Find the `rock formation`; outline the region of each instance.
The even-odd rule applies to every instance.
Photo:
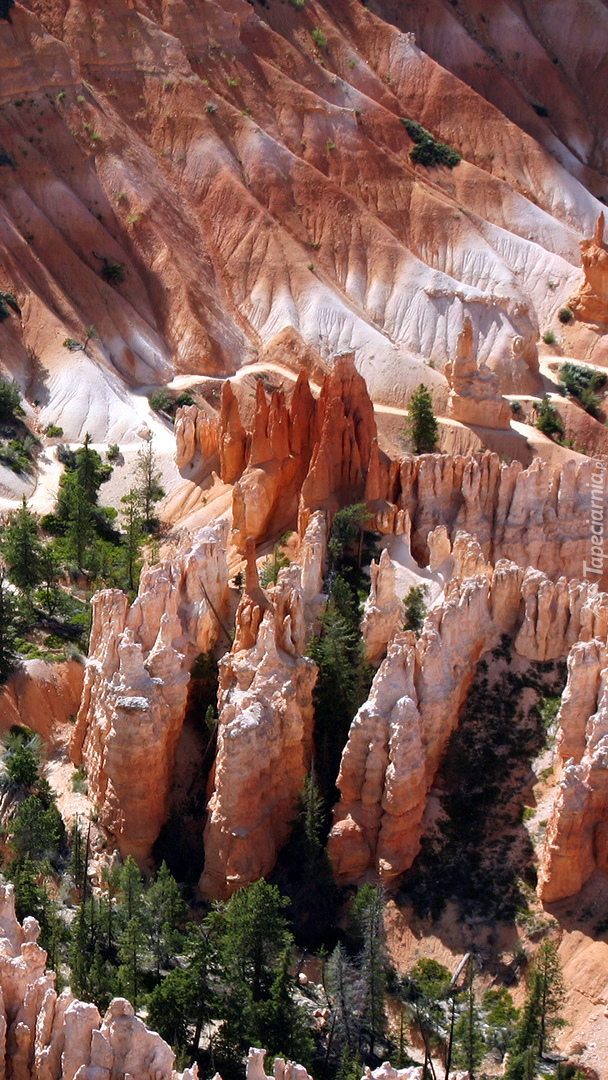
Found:
[[[568,662],[568,681],[557,720],[560,726],[558,749],[563,765],[563,774],[545,838],[538,881],[538,894],[544,902],[550,903],[578,892],[596,868],[608,871],[608,651],[605,635],[577,645],[571,651]]]
[[[93,597],[93,619],[82,701],[71,745],[73,764],[84,764],[89,781],[89,794],[100,806],[100,822],[115,839],[123,857],[130,853],[142,864],[147,857],[164,821],[174,753],[183,720],[193,659],[215,646],[227,597],[228,575],[226,552],[229,526],[221,521],[199,532],[191,548],[142,572],[138,596],[130,607],[124,592],[106,589]]]
[[[385,653],[387,645],[397,629],[402,628],[405,616],[405,608],[403,602],[397,595],[395,589],[395,573],[388,550],[384,548],[378,563],[373,560],[370,568],[371,578],[370,591],[366,600],[361,625],[361,632],[365,642],[367,658],[371,664],[377,665]]]
[[[385,495],[386,503],[376,519],[377,530],[387,533],[403,529],[400,516],[406,511],[411,522],[411,546],[414,557],[421,566],[428,563],[428,534],[439,525],[444,525],[451,539],[460,528],[477,538],[487,559],[494,561],[504,557],[524,567],[531,565],[556,580],[559,576],[582,577],[591,552],[591,478],[596,466],[592,460],[569,461],[560,467],[548,465],[536,458],[526,470],[518,462],[502,463],[497,454],[487,452],[465,456],[432,454],[402,458],[394,488]]]
[[[302,544],[301,566],[294,564],[280,572],[278,583],[265,594],[257,581],[254,546],[250,545],[247,587],[237,612],[235,636],[231,652],[220,662],[218,745],[205,836],[205,867],[200,884],[203,892],[211,898],[226,898],[239,886],[267,874],[274,865],[278,851],[288,838],[304,777],[309,770],[312,754],[313,718],[312,693],[318,671],[314,662],[303,655],[310,630],[306,615],[322,587],[322,556],[327,538],[323,514],[314,515]]]
[[[126,1080],[131,1077],[141,1080],[196,1080],[198,1069],[186,1070],[181,1078],[173,1069],[175,1054],[157,1033],[151,1031],[136,1017],[129,1001],[118,998],[112,1001],[103,1019],[94,1005],[76,1000],[68,989],[58,995],[55,989],[55,973],[46,969],[47,953],[36,944],[40,930],[36,920],[28,916],[20,926],[15,915],[14,888],[9,884],[0,888],[0,1074],[19,1080]]]
[[[395,636],[373,682],[368,701],[363,704],[352,723],[337,782],[341,797],[334,811],[334,821],[329,840],[329,851],[339,881],[356,881],[371,869],[380,879],[389,880],[409,868],[419,849],[421,824],[426,799],[481,655],[494,647],[505,633],[513,636],[515,652],[532,660],[545,660],[567,655],[573,644],[607,634],[608,596],[586,583],[549,580],[544,574],[501,560],[493,567],[484,562],[480,544],[459,534],[454,542],[454,574],[446,587],[444,603],[429,612],[419,640],[409,632]],[[464,576],[473,568],[474,576]]]
[[[484,362],[477,364],[473,339],[473,329],[471,319],[466,315],[457,343],[456,357],[446,365],[445,372],[449,388],[447,414],[450,418],[465,424],[483,426],[498,429],[509,429],[512,416],[510,404],[500,393],[500,379]]]
[[[582,242],[581,247],[581,257],[584,273],[584,282],[577,294],[569,302],[569,306],[582,321],[605,327],[608,322],[608,247],[604,240],[604,215],[602,211],[598,217],[593,238]]]
[[[219,452],[219,422],[216,416],[207,414],[204,410],[195,405],[178,407],[175,416],[174,432],[176,441],[175,460],[178,468],[182,469],[193,462],[198,453],[203,462],[207,462]]]

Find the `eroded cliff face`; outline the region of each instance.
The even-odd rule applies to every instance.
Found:
[[[219,621],[226,607],[228,582],[227,549],[228,525],[222,521],[201,531],[190,546],[173,559],[143,570],[137,598],[130,607],[125,593],[105,589],[93,597],[93,623],[81,705],[71,745],[72,761],[86,767],[91,798],[99,803],[101,824],[107,829],[123,856],[131,854],[143,865],[164,822],[175,747],[183,723],[191,665],[197,656],[212,649],[220,631]]]
[[[459,534],[453,547],[454,573],[446,588],[444,601],[429,612],[420,639],[408,632],[394,636],[373,683],[369,698],[355,716],[343,754],[337,785],[341,794],[328,844],[335,872],[340,881],[355,881],[371,870],[382,880],[390,880],[410,867],[419,849],[422,819],[429,791],[481,656],[497,644],[503,634],[513,635],[515,652],[531,660],[540,661],[566,656],[577,641],[589,641],[598,633],[605,638],[608,615],[608,596],[583,582],[551,581],[536,569],[525,570],[504,560],[485,566],[479,543]]]
[[[28,916],[20,926],[15,915],[14,890],[12,885],[0,886],[0,1075],[20,1080],[123,1080],[130,1076],[148,1080],[196,1080],[198,1069],[186,1070],[182,1077],[173,1070],[175,1054],[157,1033],[148,1030],[128,1001],[118,998],[112,1001],[103,1019],[94,1005],[77,1000],[68,988],[58,995],[55,989],[55,973],[46,969],[47,953],[36,944],[40,929],[36,920]]]
[[[582,283],[579,244],[593,229],[607,186],[601,148],[602,103],[591,112],[587,65],[571,58],[596,54],[607,28],[582,18],[566,39],[560,17],[511,14],[523,41],[506,61],[493,42],[504,44],[501,9],[489,11],[483,24],[470,0],[451,12],[434,0],[427,14],[383,0],[374,9],[324,0],[313,7],[277,9],[239,0],[201,5],[43,0],[23,0],[0,33],[3,258],[0,284],[16,296],[23,314],[2,324],[3,362],[36,399],[45,380],[50,395],[41,407],[42,423],[60,422],[70,440],[89,430],[95,439],[134,440],[142,421],[127,387],[168,381],[176,373],[226,374],[252,358],[287,328],[329,360],[348,349],[379,400],[402,402],[421,377],[446,392],[443,371],[467,312],[481,343],[480,359],[498,372],[507,393],[539,390],[536,342],[542,328]],[[454,170],[412,164],[413,142],[401,118],[418,121],[464,155]],[[521,92],[531,72],[540,71],[551,86],[551,121],[542,120],[529,103],[541,97],[538,85]],[[90,323],[99,331],[87,352],[69,353],[62,345],[67,336],[81,341]],[[546,40],[559,41],[559,77],[545,51]],[[124,265],[124,281],[105,279],[104,270],[112,262]],[[521,74],[505,89],[506,67]],[[314,43],[313,28],[321,29],[327,45]]]
[[[550,903],[579,892],[595,869],[608,870],[608,654],[605,632],[598,637],[574,646],[568,660],[568,681],[557,720],[560,726],[558,749],[564,771],[546,834],[539,875],[538,893],[544,902]]]
[[[265,593],[259,586],[255,564],[255,547],[251,544],[246,588],[237,613],[233,648],[220,664],[218,740],[213,782],[204,837],[206,865],[199,885],[207,897],[226,899],[237,887],[262,877],[273,868],[278,852],[289,836],[303,781],[309,770],[312,756],[314,712],[312,694],[317,675],[316,664],[304,655],[310,631],[311,608],[322,589],[327,530],[323,513],[312,517],[300,553],[301,565],[294,564],[281,571],[276,585]]]

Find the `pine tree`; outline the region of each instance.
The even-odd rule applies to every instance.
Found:
[[[379,887],[366,884],[360,890],[353,905],[352,914],[359,927],[363,942],[359,963],[360,975],[363,993],[361,1016],[363,1028],[366,1033],[369,1045],[369,1055],[373,1058],[375,1044],[386,1029],[386,968],[387,964],[383,918],[384,904]]]
[[[61,570],[61,566],[52,544],[46,544],[42,549],[40,559],[40,579],[44,589],[44,600],[47,612],[51,617],[54,613],[58,605],[60,591],[58,586]]]
[[[14,667],[16,656],[14,649],[15,631],[14,621],[15,617],[14,603],[10,592],[7,587],[6,576],[6,566],[0,557],[0,683],[6,680]]]
[[[128,924],[132,919],[143,915],[144,899],[143,881],[135,860],[129,855],[120,869],[118,875],[119,905],[119,914],[124,925]]]
[[[559,1013],[565,994],[561,968],[556,948],[552,942],[546,938],[542,942],[529,974],[527,996],[522,1012],[515,1043],[515,1050],[521,1052],[536,1046],[537,1057],[541,1058],[553,1030],[563,1026]]]
[[[123,991],[123,995],[129,999],[135,1009],[137,1008],[141,984],[142,966],[142,958],[145,946],[145,935],[141,920],[136,915],[129,919],[120,936],[118,954],[120,962],[118,978]]]
[[[149,437],[138,452],[137,458],[136,475],[138,482],[137,489],[142,506],[144,524],[146,531],[151,532],[155,523],[153,512],[154,504],[164,497],[165,492],[161,484],[161,474],[157,467],[156,457],[151,436]]]
[[[405,428],[405,434],[411,442],[416,453],[428,453],[434,451],[439,435],[439,426],[434,414],[432,396],[425,384],[421,383],[412,394],[409,403],[409,413]]]
[[[475,1000],[474,991],[474,965],[471,957],[469,961],[466,988],[466,999],[464,1008],[454,1028],[454,1036],[455,1050],[453,1058],[455,1064],[467,1070],[470,1080],[475,1080],[476,1073],[484,1055],[484,1045],[481,1033],[480,1019]]]
[[[124,537],[123,542],[128,586],[131,591],[136,590],[139,574],[139,562],[141,545],[143,538],[143,521],[141,511],[141,501],[136,488],[132,488],[120,499],[125,508],[121,512],[122,522],[124,530]]]
[[[23,496],[22,505],[19,509],[10,515],[9,522],[4,531],[1,547],[6,565],[9,581],[27,594],[42,581],[42,546],[38,534],[38,524],[36,516],[28,510],[25,496]]]
[[[183,945],[183,934],[178,927],[186,925],[188,907],[181,897],[178,885],[163,860],[155,881],[149,888],[145,897],[150,919],[151,929],[150,940],[152,952],[156,963],[156,974],[160,975],[161,967],[166,967]]]
[[[360,1027],[357,1012],[357,975],[353,965],[349,962],[343,945],[339,942],[333,952],[326,967],[325,978],[325,985],[334,1018],[334,1032],[337,1043],[346,1050],[350,1056],[358,1045],[359,1031]]]

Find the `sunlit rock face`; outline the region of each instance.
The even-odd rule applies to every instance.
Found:
[[[192,664],[196,657],[214,647],[220,628],[218,621],[225,609],[228,585],[227,549],[228,525],[220,521],[203,530],[174,558],[143,570],[137,598],[130,606],[125,594],[117,590],[103,590],[94,596],[90,651],[86,667],[82,700],[71,744],[72,761],[86,768],[90,794],[100,807],[100,823],[110,832],[123,856],[132,854],[143,866],[164,823],[176,744],[183,723]]]

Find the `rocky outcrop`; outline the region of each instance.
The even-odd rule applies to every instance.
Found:
[[[99,805],[100,822],[115,840],[123,857],[130,853],[142,864],[147,857],[163,823],[175,748],[183,721],[192,663],[196,657],[214,647],[227,597],[228,571],[226,556],[228,525],[220,521],[199,532],[192,547],[142,572],[138,596],[130,607],[125,593],[108,589],[94,595],[89,661],[86,666],[82,701],[71,745],[72,762],[85,765],[89,781],[89,794]]]
[[[219,448],[219,421],[217,416],[210,415],[196,405],[179,407],[176,411],[174,430],[176,445],[175,460],[178,468],[182,469],[194,462],[198,454],[203,462],[207,462],[218,454]]]
[[[604,634],[602,640],[592,640],[574,647],[568,660],[568,681],[557,720],[560,726],[558,749],[563,765],[563,774],[545,837],[538,880],[538,894],[544,902],[549,903],[577,893],[596,868],[608,871],[608,651]]]
[[[329,851],[339,881],[356,881],[371,869],[381,880],[389,880],[409,868],[419,849],[421,825],[426,799],[481,656],[496,645],[504,633],[513,636],[515,652],[532,660],[547,660],[567,655],[573,643],[606,634],[608,597],[586,583],[549,580],[544,574],[501,560],[494,567],[484,562],[480,544],[459,534],[453,543],[454,575],[446,587],[444,602],[430,611],[418,641],[411,633],[396,634],[373,682],[370,696],[354,718],[343,755],[337,785],[341,794],[329,840]],[[475,576],[462,576],[473,567]]]
[[[15,724],[27,725],[45,741],[50,739],[53,725],[64,723],[78,712],[84,680],[84,663],[73,659],[56,665],[39,660],[28,660],[22,664],[0,689],[0,731],[5,731]]]
[[[157,1033],[151,1031],[135,1016],[133,1008],[128,1001],[118,998],[112,1001],[103,1019],[94,1005],[76,1000],[68,989],[58,995],[55,989],[55,973],[46,969],[47,953],[36,944],[40,930],[36,920],[28,916],[20,926],[15,915],[14,890],[12,885],[0,886],[0,1074],[19,1080],[125,1080],[130,1076],[142,1080],[181,1080],[173,1070],[175,1054]],[[197,1070],[184,1071],[182,1080],[196,1080]]]
[[[257,879],[271,871],[279,850],[288,838],[301,788],[312,758],[313,720],[312,693],[318,672],[315,663],[303,655],[310,631],[307,617],[322,586],[322,560],[326,539],[324,515],[314,515],[302,544],[301,565],[293,564],[281,571],[277,584],[265,593],[259,586],[251,545],[247,583],[237,614],[234,642],[230,653],[220,662],[218,742],[213,785],[204,837],[206,865],[199,885],[207,897],[226,898],[239,886]]]
[[[584,561],[589,561],[591,546],[591,479],[595,469],[593,460],[569,461],[560,467],[552,466],[537,459],[525,470],[519,462],[503,463],[496,453],[487,452],[465,456],[433,454],[402,458],[394,488],[385,493],[385,506],[376,516],[376,526],[380,532],[397,532],[401,515],[407,510],[411,523],[411,546],[414,557],[421,566],[429,563],[428,534],[439,525],[444,525],[451,539],[460,528],[477,537],[486,558],[494,562],[501,558],[540,569],[551,578],[584,576]]]
[[[257,382],[255,415],[246,457],[246,465],[233,490],[233,538],[242,551],[247,537],[260,540],[268,536],[278,534],[296,523],[300,490],[308,470],[315,439],[317,420],[317,408],[306,377],[302,372],[295,385],[289,409],[282,390],[273,390],[268,403],[262,381]]]
[[[458,337],[456,357],[447,364],[445,372],[449,388],[447,416],[464,424],[509,430],[512,416],[510,404],[500,393],[500,380],[493,370],[483,362],[477,363],[473,339],[473,325],[468,315],[464,320],[463,327]]]
[[[584,282],[579,291],[569,302],[569,306],[582,321],[605,327],[608,322],[608,247],[604,241],[604,215],[602,211],[598,217],[593,238],[582,242],[581,247],[581,257],[584,273]]]
[[[384,548],[378,562],[372,561],[370,570],[371,582],[370,591],[366,600],[361,625],[361,631],[365,644],[367,658],[370,663],[377,666],[385,653],[387,645],[398,628],[402,628],[405,616],[405,608],[403,602],[397,595],[395,589],[395,572],[388,550]]]
[[[342,506],[362,501],[364,495],[373,446],[377,436],[373,407],[365,381],[356,371],[352,357],[344,357],[337,361],[332,372],[324,381],[317,407],[317,427],[319,438],[314,448],[309,472],[302,486],[300,513],[301,523],[306,524],[309,514],[320,508],[338,509]]]

